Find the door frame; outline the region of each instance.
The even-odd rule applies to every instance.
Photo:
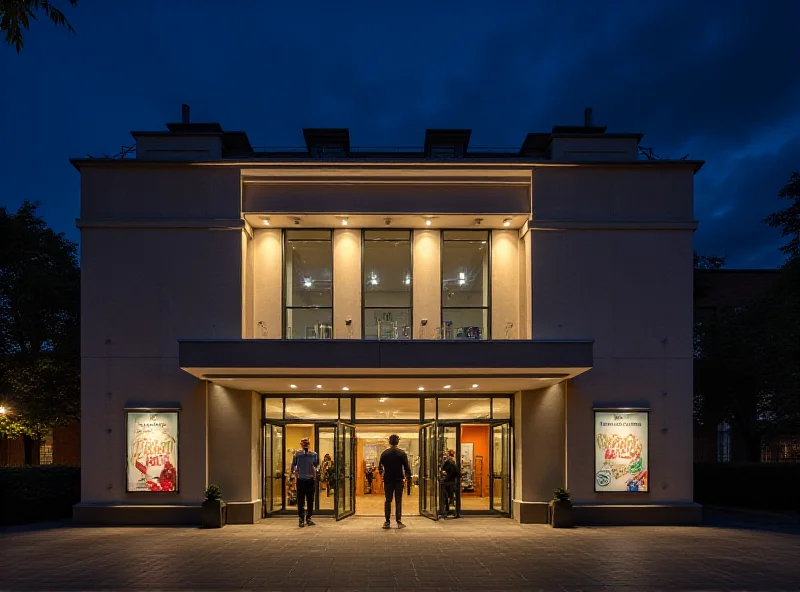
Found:
[[[354,424],[340,421],[336,423],[334,442],[334,464],[336,475],[336,481],[334,501],[334,517],[337,522],[355,514],[356,508],[355,483],[355,462],[356,430]],[[344,503],[347,499],[346,494],[344,500],[340,500],[345,488],[349,489],[350,508],[343,508]],[[349,474],[345,474],[348,464],[344,458],[349,455]],[[349,446],[347,442],[347,435],[349,431]],[[344,483],[339,482],[344,479]]]
[[[439,459],[438,450],[439,426],[436,421],[424,423],[419,425],[420,467],[418,474],[419,515],[435,521],[439,520],[439,470],[438,463]],[[426,465],[430,475],[430,483],[425,483],[424,474]],[[430,510],[424,508],[426,501],[432,501]],[[429,443],[433,441],[433,452],[429,451]],[[429,430],[432,436],[427,438],[425,432]],[[425,488],[430,485],[430,492]],[[434,466],[427,466],[432,462]]]
[[[282,515],[287,511],[286,496],[285,449],[281,450],[280,476],[272,476],[273,482],[270,488],[267,483],[272,473],[272,448],[276,442],[272,430],[277,427],[281,434],[281,442],[285,442],[285,426],[278,422],[264,421],[262,435],[262,460],[263,464],[262,495],[262,519]],[[273,491],[275,484],[279,479],[281,506],[278,510],[268,510],[275,498]],[[270,431],[269,438],[266,437],[266,431]]]

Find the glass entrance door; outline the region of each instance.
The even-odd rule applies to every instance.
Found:
[[[419,433],[420,459],[419,478],[419,498],[420,514],[434,520],[438,520],[439,486],[439,456],[437,438],[437,429],[436,422],[421,425]]]
[[[335,472],[336,476],[335,499],[335,517],[338,521],[355,513],[355,428],[351,425],[338,422],[336,426],[335,449]]]
[[[264,452],[265,465],[263,495],[263,512],[265,517],[285,509],[285,501],[284,494],[285,484],[284,461],[284,426],[272,424],[264,424]]]
[[[504,514],[510,514],[510,507],[511,493],[510,489],[511,477],[510,448],[511,430],[509,422],[492,426],[492,451],[491,456],[492,462],[491,497],[491,509],[496,512]]]

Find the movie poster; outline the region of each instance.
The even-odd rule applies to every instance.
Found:
[[[178,453],[177,449],[178,427],[178,411],[127,411],[127,492],[178,492]]]
[[[647,492],[649,479],[648,460],[648,411],[595,411],[595,492]]]

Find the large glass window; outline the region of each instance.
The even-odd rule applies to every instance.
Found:
[[[488,339],[490,328],[490,258],[489,231],[444,231],[442,245],[442,338],[447,339]]]
[[[284,283],[285,317],[285,337],[289,339],[316,339],[333,337],[332,291],[333,277],[333,267],[331,233],[329,230],[287,230],[285,234],[284,255],[285,264]]]
[[[412,267],[411,232],[406,230],[366,230],[364,234],[363,257],[363,328],[365,339],[410,339],[412,331]]]

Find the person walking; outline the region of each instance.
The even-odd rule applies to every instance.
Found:
[[[309,450],[310,446],[309,438],[302,438],[300,442],[301,449],[295,452],[291,465],[291,473],[296,475],[297,491],[297,504],[300,527],[316,525],[312,520],[314,504],[317,472],[319,465],[319,457],[317,453]],[[303,508],[307,503],[307,511]]]
[[[460,471],[455,461],[455,450],[449,450],[441,468],[441,509],[440,513],[444,519],[448,519],[451,502],[455,504],[455,518],[459,518],[458,506],[455,502],[455,497],[458,477],[460,477]]]
[[[411,480],[411,473],[407,453],[398,447],[400,437],[394,434],[389,437],[390,447],[383,452],[379,461],[379,473],[383,476],[385,500],[385,522],[382,529],[390,529],[391,505],[393,496],[395,501],[395,513],[398,530],[406,527],[402,520],[402,502],[404,486],[404,479]]]

